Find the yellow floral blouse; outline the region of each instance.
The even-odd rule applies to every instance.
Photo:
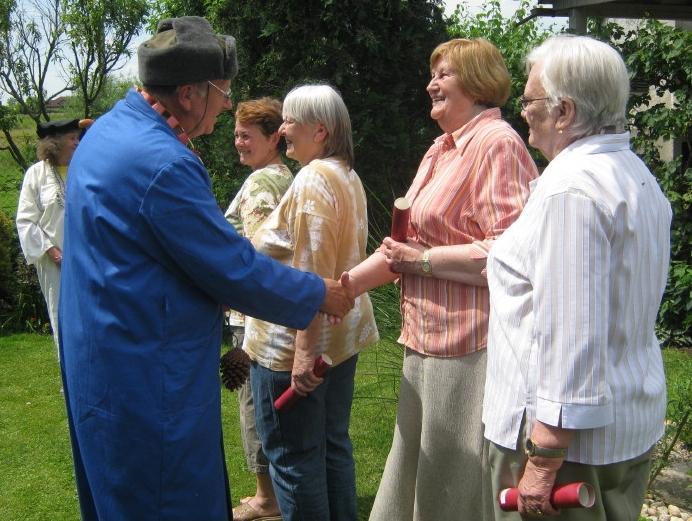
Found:
[[[342,272],[348,270],[363,260],[366,256],[367,226],[367,210],[365,194],[359,176],[341,161],[332,158],[324,160],[315,160],[302,168],[277,207],[256,232],[252,241],[257,250],[293,267],[338,280]],[[317,347],[317,353],[328,353],[336,366],[379,338],[370,298],[366,293],[357,299],[354,308],[338,326],[330,326],[324,319]],[[295,330],[246,317],[244,348],[251,358],[268,369],[279,371],[291,371],[295,346]]]

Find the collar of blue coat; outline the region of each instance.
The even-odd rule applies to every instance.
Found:
[[[148,104],[160,115],[161,115],[166,122],[173,131],[180,142],[189,147],[194,151],[194,147],[190,138],[177,119],[156,99],[140,87],[135,87],[135,88]]]

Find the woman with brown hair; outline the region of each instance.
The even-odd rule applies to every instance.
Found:
[[[351,284],[357,294],[399,278],[401,287],[402,332],[398,342],[406,346],[396,426],[392,445],[371,515],[370,520],[480,520],[492,516],[491,500],[483,483],[483,431],[481,413],[485,375],[489,298],[484,269],[487,254],[496,238],[518,217],[529,194],[528,184],[538,173],[522,139],[501,117],[500,109],[510,94],[510,77],[499,50],[484,39],[455,39],[437,46],[430,58],[431,79],[427,87],[432,103],[430,114],[444,132],[427,151],[406,197],[412,205],[407,242],[401,243],[386,237],[380,249],[344,277],[344,283]]]
[[[277,205],[293,181],[293,174],[282,161],[281,154],[285,144],[278,131],[283,121],[281,101],[267,97],[258,99],[240,102],[235,113],[234,143],[242,164],[248,166],[253,170],[236,195],[225,214],[226,218],[236,229],[239,234],[251,240],[256,231]],[[276,521],[281,519],[278,505],[268,471],[268,463],[261,446],[256,427],[250,380],[248,379],[238,392],[241,435],[248,469],[256,475],[256,490],[253,496],[242,499],[240,504],[233,509],[233,519],[237,521]],[[239,346],[243,345],[245,315],[231,310],[228,321]]]

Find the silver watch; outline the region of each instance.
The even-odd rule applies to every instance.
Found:
[[[426,249],[423,253],[421,261],[421,268],[423,275],[428,276],[432,276],[432,266],[429,257],[430,250]]]

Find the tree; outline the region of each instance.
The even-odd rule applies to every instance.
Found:
[[[29,166],[22,150],[10,132],[17,125],[20,114],[26,114],[36,123],[49,118],[46,108],[46,102],[66,90],[66,88],[48,97],[44,88],[50,64],[59,57],[62,29],[58,0],[53,3],[42,3],[38,1],[19,8],[13,0],[0,0],[0,14],[2,18],[0,25],[0,89],[16,102],[16,106],[2,105],[0,112],[0,128],[8,144],[3,150],[9,150],[12,157],[23,170]],[[35,8],[35,16],[31,17],[28,13],[28,7]]]
[[[692,171],[690,165],[692,106],[692,70],[689,66],[689,57],[692,53],[692,33],[649,19],[627,29],[619,24],[591,18],[588,25],[591,36],[608,42],[620,51],[630,71],[634,87],[628,104],[633,146],[656,177],[672,206],[674,215],[671,237],[671,272],[657,322],[658,333],[664,344],[675,346],[689,346],[692,339],[692,266],[691,262],[692,224],[690,208],[692,201]],[[450,37],[483,37],[494,43],[505,59],[512,78],[512,94],[502,114],[523,136],[527,136],[527,127],[520,115],[519,97],[526,81],[524,62],[528,52],[553,33],[554,29],[541,29],[535,19],[521,25],[517,22],[527,17],[530,5],[529,0],[522,0],[516,12],[509,19],[502,16],[499,0],[488,0],[477,15],[471,16],[464,5],[460,5],[450,19]],[[680,153],[671,161],[664,161],[660,154],[660,140],[676,139],[681,142]],[[661,101],[668,92],[671,96],[672,106]],[[545,159],[533,151],[538,164],[545,164]]]
[[[635,86],[629,104],[634,147],[658,180],[673,209],[673,222],[671,232],[671,266],[668,283],[661,307],[657,324],[659,336],[666,345],[688,348],[692,342],[692,201],[692,166],[690,162],[692,147],[692,69],[689,64],[692,53],[692,33],[662,23],[653,19],[647,19],[628,29],[616,23],[608,23],[592,20],[589,27],[595,35],[612,43],[623,55]],[[681,145],[677,156],[671,161],[662,160],[659,145],[661,140],[677,140]],[[668,96],[672,104],[663,102]]]
[[[91,113],[92,117],[96,117],[110,110],[114,104],[126,96],[127,92],[139,81],[136,77],[115,76],[110,75],[105,78],[99,95],[91,105]],[[74,95],[70,97],[64,106],[64,110],[68,113],[81,113],[85,104],[81,91],[77,90]]]
[[[100,94],[110,73],[123,67],[122,56],[130,56],[129,44],[134,36],[138,33],[148,9],[147,0],[72,0],[65,4],[63,18],[66,24],[66,31],[71,58],[67,63],[69,74],[74,80],[75,86],[79,91],[84,104],[84,117],[92,116],[93,106]]]
[[[33,158],[33,132],[27,137],[24,129],[27,118],[34,124],[51,119],[46,103],[64,93],[76,91],[77,95],[71,97],[61,116],[91,115],[108,107],[116,93],[125,90],[111,74],[119,69],[125,56],[129,56],[128,45],[141,26],[147,11],[147,0],[25,0],[19,4],[12,0],[0,0],[0,92],[7,101],[0,100],[0,130],[4,137],[0,151],[7,151],[20,169],[25,170]],[[45,308],[34,270],[26,264],[21,254],[12,222],[0,218],[0,331],[16,329],[42,330],[47,327]],[[62,71],[65,83],[53,92],[47,92],[46,82],[51,68]],[[13,181],[11,190],[18,189]]]
[[[79,90],[84,101],[83,116],[88,116],[103,87],[105,78],[125,64],[123,58],[130,55],[128,45],[139,30],[148,11],[148,0],[26,0],[18,4],[13,0],[0,0],[0,91],[16,102],[15,106],[0,104],[0,128],[8,145],[1,149],[8,150],[16,163],[23,169],[28,168],[28,161],[22,148],[16,141],[12,133],[20,114],[28,116],[35,123],[50,120],[47,102],[66,92]],[[47,93],[46,80],[51,68],[60,70],[65,78],[63,86],[51,93]]]
[[[219,31],[236,36],[241,71],[233,86],[235,99],[242,99],[270,95],[282,99],[292,87],[305,82],[329,82],[340,91],[349,110],[353,127],[357,171],[370,193],[370,218],[385,227],[385,210],[389,210],[394,196],[403,195],[414,175],[421,157],[439,131],[429,117],[430,101],[425,89],[429,79],[429,56],[436,45],[446,39],[441,0],[420,0],[320,1],[316,0],[246,1],[221,0],[207,5],[202,11],[180,11],[181,7],[194,7],[195,2],[174,0],[165,4],[164,15],[196,14],[206,16]],[[230,129],[223,126],[204,143],[217,143],[213,160],[205,154],[205,162],[212,172],[232,170],[230,163]]]

